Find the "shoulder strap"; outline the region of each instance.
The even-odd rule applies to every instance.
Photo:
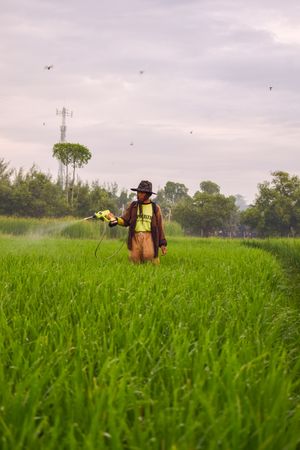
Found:
[[[150,203],[152,203],[153,213],[156,214],[157,208],[157,207],[156,203],[152,202]]]

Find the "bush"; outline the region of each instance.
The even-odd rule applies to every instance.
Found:
[[[174,221],[170,222],[166,222],[165,221],[164,226],[166,237],[167,239],[168,237],[169,236],[174,236],[172,237],[183,236],[184,235],[183,230],[180,224]]]

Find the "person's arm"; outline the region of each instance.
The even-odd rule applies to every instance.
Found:
[[[165,237],[163,225],[163,221],[160,207],[157,204],[157,221],[159,236],[159,247],[161,248],[162,254],[162,255],[166,255],[167,251],[167,241]]]
[[[117,217],[110,213],[111,216],[109,217],[111,220],[111,222],[109,224],[110,227],[113,227],[117,225],[128,227],[130,223],[131,207],[130,209],[130,205],[124,212],[122,216],[121,217]],[[113,220],[114,219],[116,220]]]

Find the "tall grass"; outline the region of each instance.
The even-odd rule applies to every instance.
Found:
[[[279,264],[273,256],[259,249],[247,248],[236,242],[191,239],[171,239],[168,256],[163,258],[159,267],[130,265],[124,248],[114,260],[106,260],[116,248],[116,242],[106,241],[100,248],[99,259],[93,257],[95,241],[45,239],[40,241],[4,236],[1,240],[0,281],[0,353],[0,446],[3,450],[48,449],[248,449],[297,450],[300,441],[299,374],[299,313],[286,294],[284,275]]]
[[[63,219],[51,219],[45,218],[41,219],[29,218],[17,218],[0,216],[0,233],[6,234],[17,235],[15,236],[25,235],[31,238],[54,237],[64,237],[76,239],[98,239],[104,232],[108,238],[122,238],[126,236],[126,230],[121,227],[110,229],[107,224],[100,221],[85,221],[71,217],[67,217]]]
[[[171,222],[166,221],[164,224],[165,233],[167,237],[176,237],[183,236],[184,234],[183,230],[180,224],[174,221],[169,221]]]
[[[298,239],[286,238],[272,238],[274,239],[257,240],[253,240],[245,241],[245,245],[252,247],[260,248],[270,252],[277,256],[284,262],[287,267],[293,268],[299,270],[300,268],[300,242]]]
[[[0,216],[0,233],[15,235],[25,235],[33,237],[39,237],[48,236],[57,237],[61,236],[70,238],[87,239],[98,239],[100,235],[106,231],[107,236],[110,238],[122,238],[127,235],[127,231],[122,227],[117,227],[110,229],[107,224],[100,221],[84,221],[72,217],[68,217],[61,219],[53,219],[45,218],[41,219],[29,218],[20,218]],[[183,231],[180,225],[175,222],[165,222],[165,231],[167,236],[183,236]]]

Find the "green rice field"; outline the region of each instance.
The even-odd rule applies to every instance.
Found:
[[[281,241],[269,245],[253,242],[175,237],[169,238],[168,255],[161,258],[160,266],[145,265],[135,266],[128,262],[126,249],[121,240],[103,240],[95,257],[96,239],[74,239],[35,234],[31,236],[0,235],[0,450],[137,449],[181,450],[211,449],[296,450],[300,448],[300,321],[297,270],[288,272],[287,263],[291,268],[300,254],[300,244]],[[282,256],[294,253],[289,262]]]

